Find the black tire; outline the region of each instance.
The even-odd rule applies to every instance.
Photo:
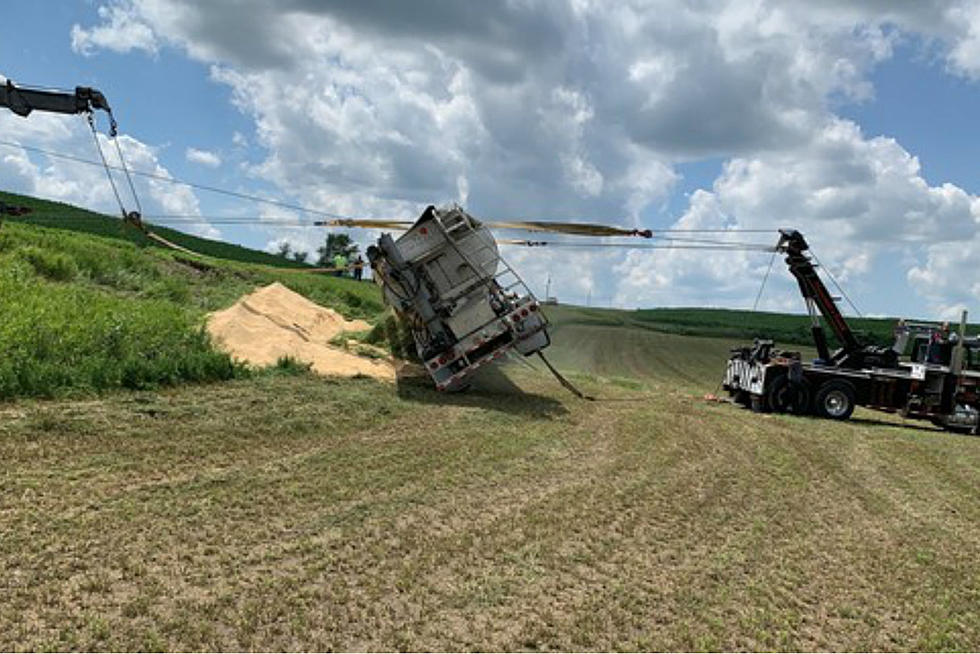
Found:
[[[765,397],[753,394],[751,395],[750,406],[751,410],[756,413],[765,413],[769,412],[769,407]]]
[[[785,374],[775,378],[770,384],[767,394],[767,400],[773,411],[801,415],[808,413],[810,409],[810,392],[806,381],[792,382]]]
[[[750,394],[746,391],[742,390],[737,390],[733,395],[733,401],[737,404],[746,408],[751,408],[751,398]]]
[[[856,390],[851,383],[841,380],[829,380],[820,387],[814,399],[814,409],[817,415],[824,418],[839,420],[847,420],[852,414],[856,404]]]

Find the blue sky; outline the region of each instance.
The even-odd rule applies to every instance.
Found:
[[[708,9],[701,3],[640,2],[615,5],[580,0],[545,5],[424,3],[401,15],[383,2],[194,3],[187,0],[97,0],[90,2],[6,2],[0,74],[20,83],[55,87],[96,86],[113,105],[133,167],[346,215],[414,217],[425,204],[458,201],[486,219],[579,219],[656,228],[799,227],[865,313],[949,317],[964,307],[979,313],[980,175],[975,117],[980,113],[980,9],[974,0],[808,4],[800,1],[727,0]],[[647,251],[509,250],[505,253],[539,293],[550,273],[554,293],[567,300],[619,306],[750,306],[769,259],[766,255]],[[97,171],[0,146],[0,187],[111,211],[112,199]],[[298,217],[295,213],[203,192],[139,182],[147,214]],[[95,158],[80,118],[1,115],[1,139]],[[199,224],[187,229],[260,248],[273,248],[283,239],[308,252],[323,239],[322,229],[279,229],[266,223],[257,227]],[[762,305],[768,309],[802,310],[786,271],[779,270]]]

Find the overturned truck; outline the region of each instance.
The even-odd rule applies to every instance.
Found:
[[[840,420],[849,418],[857,405],[899,414],[905,417],[928,420],[948,430],[977,433],[980,426],[980,338],[966,336],[966,311],[962,315],[959,331],[953,334],[939,325],[899,322],[895,330],[895,341],[891,347],[861,345],[820,278],[808,254],[808,245],[800,232],[783,230],[776,250],[785,254],[790,271],[796,279],[807,306],[817,358],[806,362],[798,351],[778,350],[771,340],[758,340],[751,346],[733,349],[722,384],[735,402],[754,410],[809,414]],[[820,319],[826,320],[841,347],[831,353]],[[901,359],[908,352],[908,361]]]
[[[513,351],[525,356],[540,352],[550,344],[546,319],[537,300],[514,270],[500,257],[496,241],[488,228],[457,205],[439,209],[429,206],[409,229],[397,238],[386,232],[366,252],[376,279],[382,286],[385,300],[411,328],[418,355],[438,390],[457,391],[467,387],[473,374],[483,366]]]

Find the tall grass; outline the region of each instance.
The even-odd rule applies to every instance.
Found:
[[[12,205],[29,207],[32,212],[23,216],[7,219],[8,221],[73,231],[127,241],[142,247],[156,248],[161,247],[135,228],[124,223],[118,218],[96,213],[70,205],[0,191],[0,200]],[[224,259],[268,265],[284,268],[305,268],[309,265],[271,254],[229,243],[198,237],[162,226],[153,226],[154,231],[168,240],[199,253]]]
[[[212,348],[207,335],[183,307],[167,300],[135,300],[113,296],[103,291],[78,285],[50,282],[30,273],[24,266],[13,265],[0,268],[0,387],[0,399],[22,396],[52,397],[70,391],[96,391],[118,387],[140,389],[191,381],[211,381],[231,378],[245,371],[228,356]]]
[[[318,302],[333,306],[348,317],[373,317],[383,308],[375,285],[213,259],[205,265],[190,265],[183,255],[146,248],[122,240],[7,222],[0,231],[0,400],[21,396],[49,397],[71,393],[95,392],[118,387],[142,389],[182,383],[223,380],[249,373],[246,368],[212,346],[203,327],[205,313],[224,307],[255,287],[277,281]]]

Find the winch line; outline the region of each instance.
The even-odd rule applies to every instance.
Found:
[[[178,185],[258,203],[331,219],[304,223],[285,224],[280,226],[299,227],[353,227],[401,230],[410,228],[415,221],[401,220],[362,219],[301,205],[151,172],[131,169],[125,166],[117,166],[47,149],[6,140],[0,139],[0,145],[45,155],[50,157],[121,172],[126,176],[137,176]],[[777,229],[745,228],[702,228],[680,229],[670,228],[650,230],[630,229],[590,223],[533,221],[489,221],[484,224],[493,229],[514,229],[518,230],[552,232],[597,236],[622,236],[652,238],[657,234],[674,233],[734,234],[739,233],[776,233]],[[148,215],[146,217],[176,224],[179,219],[182,224],[217,224],[213,220],[224,220],[223,224],[253,224],[257,226],[266,226],[273,222],[263,217],[219,217],[209,220],[202,216]]]
[[[345,216],[321,210],[314,209],[291,203],[280,201],[185,180],[169,176],[138,170],[129,170],[130,174],[137,176],[189,187],[201,190],[287,209],[333,218],[346,218]],[[24,150],[37,153],[56,158],[94,166],[102,167],[101,163],[89,159],[5,140],[0,140],[0,145]],[[110,165],[107,167],[114,171],[125,172],[122,167]]]

